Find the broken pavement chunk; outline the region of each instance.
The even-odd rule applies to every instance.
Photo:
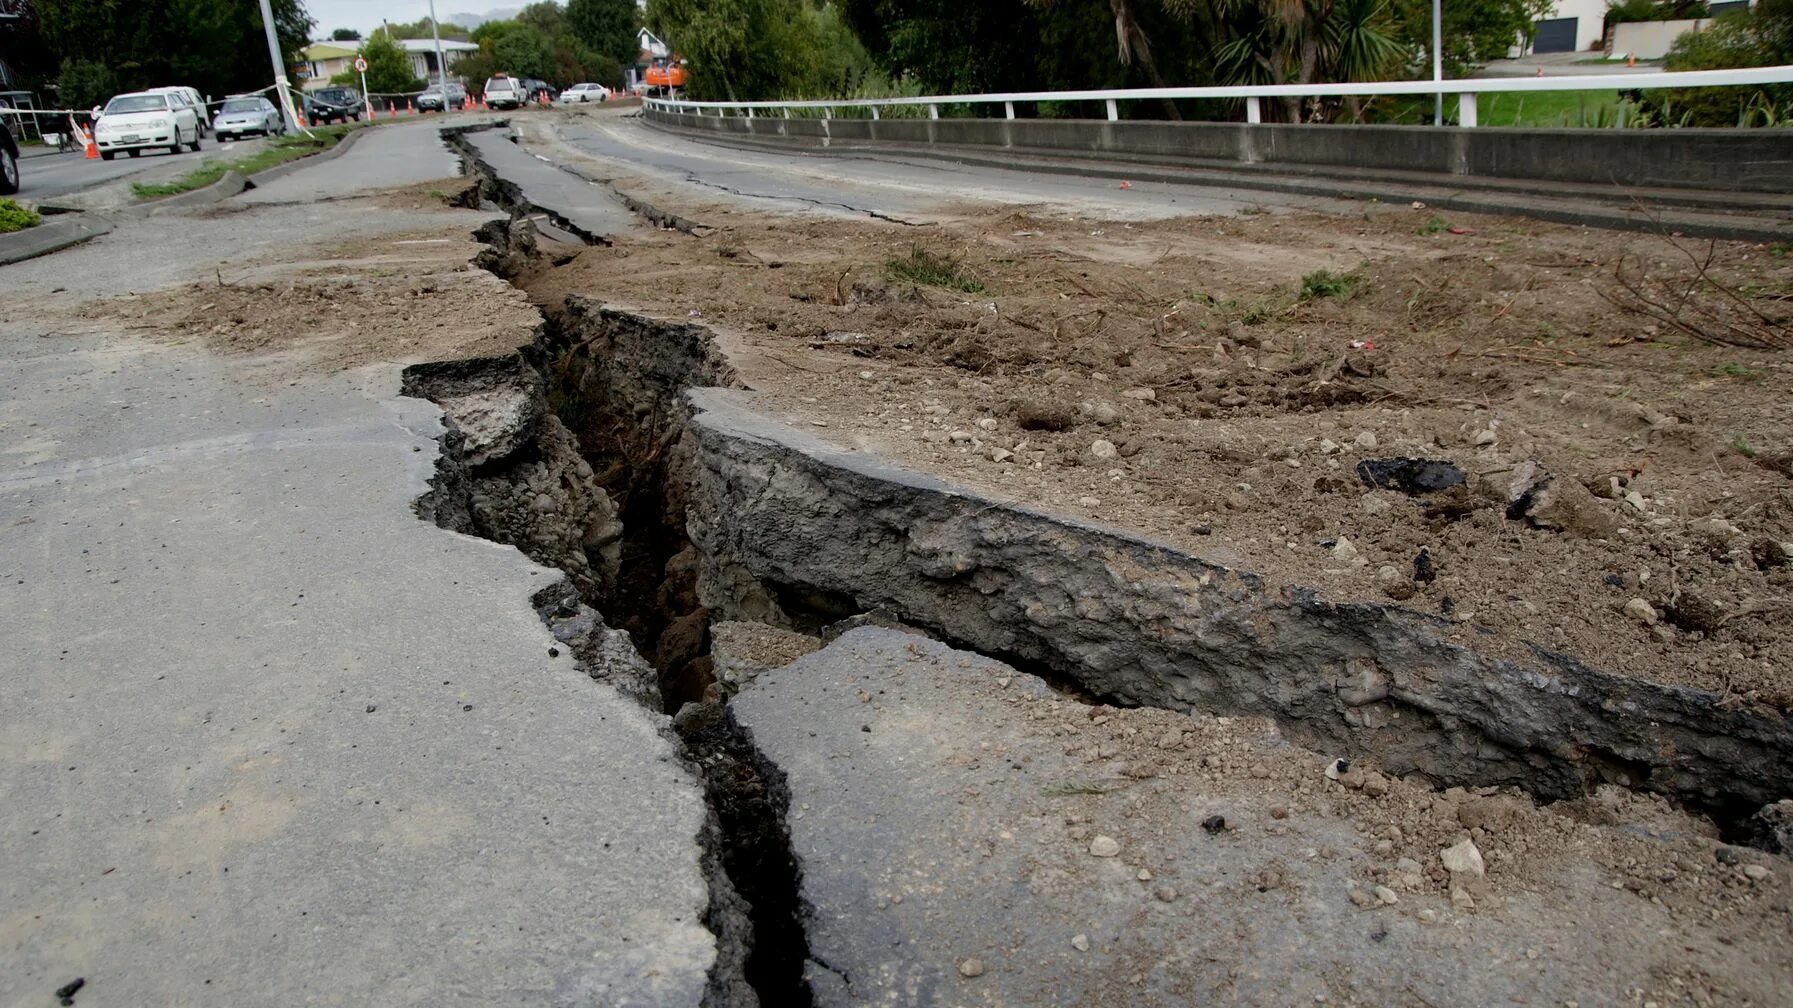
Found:
[[[1405,457],[1366,459],[1359,462],[1355,471],[1362,482],[1369,487],[1397,490],[1412,496],[1441,491],[1465,483],[1464,473],[1453,463],[1448,461]]]

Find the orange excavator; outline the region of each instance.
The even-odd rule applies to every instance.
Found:
[[[643,77],[643,82],[650,93],[665,94],[685,86],[686,80],[686,71],[681,60],[676,55],[669,59],[657,57],[646,70]]]

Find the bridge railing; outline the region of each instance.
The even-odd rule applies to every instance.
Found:
[[[1747,86],[1793,82],[1793,65],[1767,67],[1695,71],[1539,77],[1360,82],[1329,84],[1246,85],[1095,90],[880,98],[842,98],[821,100],[728,102],[694,101],[677,98],[650,98],[645,101],[650,109],[673,113],[727,116],[790,116],[796,110],[821,110],[824,119],[834,119],[836,110],[868,109],[874,121],[887,109],[925,106],[930,118],[939,119],[941,105],[1002,106],[1005,118],[1016,119],[1015,103],[1103,101],[1109,121],[1119,120],[1121,102],[1196,99],[1244,99],[1248,123],[1261,123],[1263,100],[1287,97],[1331,97],[1450,94],[1459,96],[1458,122],[1463,127],[1476,127],[1478,94]]]

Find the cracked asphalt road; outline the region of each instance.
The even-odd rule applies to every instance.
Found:
[[[1194,214],[1224,214],[1271,207],[1330,210],[1351,206],[1343,201],[1238,188],[1136,182],[1121,196],[1116,182],[1105,178],[1052,175],[954,164],[890,155],[825,155],[742,149],[688,139],[608,109],[558,118],[519,117],[515,120],[528,142],[541,145],[549,128],[570,150],[669,184],[732,197],[758,209],[782,213],[806,211],[841,216],[869,216],[906,224],[923,224],[966,204],[1027,205],[1044,204],[1117,220],[1166,218]]]

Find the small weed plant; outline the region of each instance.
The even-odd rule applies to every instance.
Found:
[[[1310,273],[1303,277],[1299,298],[1303,301],[1309,301],[1331,298],[1347,299],[1355,293],[1362,282],[1362,277],[1355,273],[1339,273],[1322,269]]]
[[[893,281],[951,289],[966,293],[980,293],[986,286],[966,270],[960,258],[949,254],[933,252],[919,245],[912,246],[908,256],[893,258],[887,262],[885,268],[886,276]]]

